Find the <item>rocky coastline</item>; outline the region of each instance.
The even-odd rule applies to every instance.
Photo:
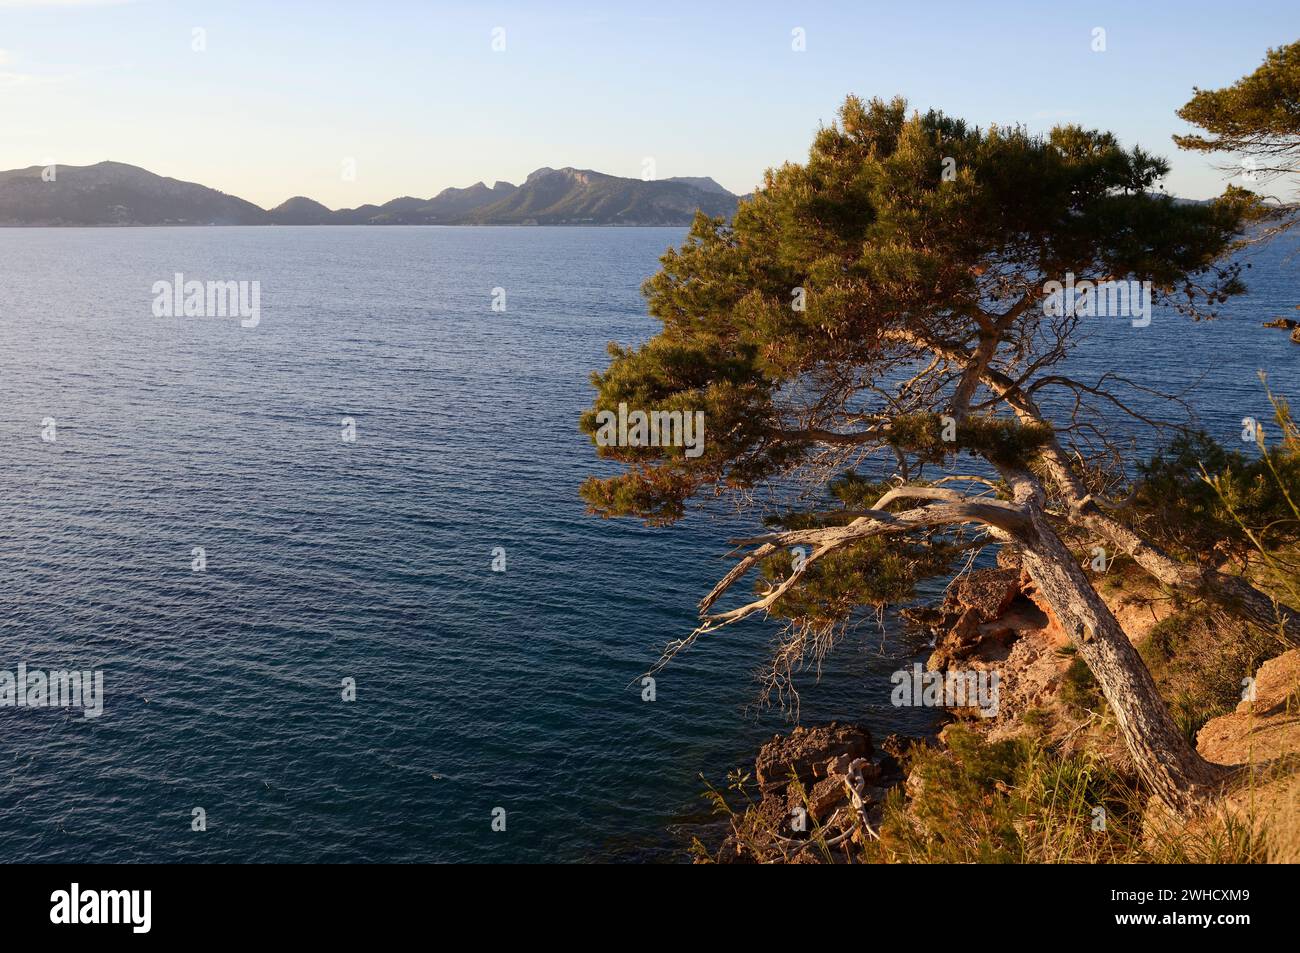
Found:
[[[801,863],[850,862],[853,851],[878,833],[890,794],[909,807],[924,780],[908,766],[915,746],[933,748],[946,757],[960,757],[949,748],[949,732],[958,724],[991,742],[1017,738],[1027,732],[1068,752],[1090,746],[1121,772],[1131,769],[1124,746],[1101,729],[1105,703],[1087,697],[1089,676],[1080,669],[1070,641],[1012,552],[1002,551],[996,566],[969,572],[951,583],[940,605],[903,610],[905,620],[932,639],[927,671],[997,671],[1001,685],[995,714],[950,708],[946,725],[930,740],[892,735],[877,741],[865,725],[839,722],[797,728],[775,736],[760,748],[751,771],[759,793],[753,808],[734,818],[722,845],[695,849],[699,860],[728,863],[780,862]],[[1258,669],[1256,698],[1204,724],[1197,736],[1200,753],[1220,763],[1266,763],[1274,768],[1260,782],[1276,789],[1267,798],[1293,816],[1300,801],[1300,708],[1292,697],[1300,680],[1300,650],[1289,650]],[[1167,600],[1119,578],[1101,592],[1136,644],[1173,613]],[[1244,814],[1260,797],[1231,795],[1223,799],[1223,809]],[[1300,845],[1279,845],[1280,856],[1300,859]]]

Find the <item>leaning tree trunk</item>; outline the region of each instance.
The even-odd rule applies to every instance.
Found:
[[[1300,613],[1285,605],[1277,603],[1243,578],[1209,568],[1181,563],[1141,535],[1105,513],[1086,492],[1059,448],[1052,447],[1042,456],[1052,477],[1061,490],[1068,508],[1069,521],[1099,535],[1118,550],[1126,554],[1159,582],[1171,588],[1211,596],[1240,616],[1265,629],[1280,628],[1286,643],[1300,646]]]
[[[1284,640],[1292,646],[1300,645],[1300,613],[1295,608],[1276,602],[1244,579],[1214,570],[1180,563],[1141,535],[1103,512],[1088,492],[1058,442],[1053,439],[1040,455],[1048,473],[1062,492],[1070,521],[1096,533],[1135,560],[1137,564],[1166,586],[1203,593],[1215,598],[1258,626],[1268,629],[1280,626]],[[985,381],[1017,414],[1021,421],[1041,423],[1046,420],[1036,403],[1013,382],[1001,375],[986,374]]]
[[[1096,678],[1113,712],[1122,736],[1140,774],[1151,790],[1172,808],[1187,813],[1227,774],[1226,769],[1202,759],[1175,725],[1151,675],[1114,616],[1046,518],[1040,486],[1031,478],[1023,478],[1022,486],[1029,492],[1018,493],[1029,523],[1016,537],[1022,548],[1022,564]]]
[[[1040,455],[1048,473],[1060,490],[1067,508],[1069,521],[1098,534],[1167,587],[1205,594],[1216,599],[1256,625],[1268,629],[1280,626],[1283,639],[1291,646],[1300,646],[1300,611],[1274,600],[1242,578],[1206,568],[1180,563],[1158,546],[1104,512],[1088,492],[1059,443],[1054,438]],[[984,382],[1011,407],[1022,422],[1044,423],[1046,419],[1034,400],[1003,375],[986,372]]]

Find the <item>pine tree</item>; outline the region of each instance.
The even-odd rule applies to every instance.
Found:
[[[1241,157],[1240,164],[1227,167],[1233,175],[1245,173],[1249,181],[1261,184],[1289,176],[1300,186],[1300,41],[1267,51],[1264,62],[1255,70],[1229,87],[1212,90],[1195,89],[1193,97],[1177,112],[1179,117],[1203,130],[1207,135],[1175,135],[1174,140],[1181,148],[1194,151],[1238,153]],[[1275,226],[1266,234],[1272,234],[1300,223],[1300,212],[1292,205],[1274,209]]]
[[[1153,299],[1199,317],[1242,289],[1236,267],[1223,258],[1260,206],[1254,195],[1232,187],[1214,204],[1183,204],[1154,192],[1168,165],[1139,149],[1124,150],[1111,134],[1063,125],[1042,138],[1017,127],[977,128],[937,112],[909,115],[905,102],[848,98],[835,124],[818,131],[807,162],[774,169],[730,223],[698,215],[681,249],[670,250],[643,290],[662,330],[641,348],[612,347],[609,367],[592,377],[597,396],[581,423],[603,457],[626,465],[617,476],[589,479],[581,490],[593,513],[671,523],[701,494],[775,495],[789,504],[762,535],[736,542],[739,562],[701,603],[702,625],[665,657],[706,633],[761,612],[783,616],[793,623],[786,652],[821,647],[863,606],[906,600],[920,577],[948,574],[973,547],[1012,546],[1101,685],[1136,764],[1153,791],[1177,808],[1189,808],[1224,775],[1200,758],[1175,726],[1144,664],[1060,535],[1063,526],[1130,555],[1163,583],[1225,599],[1256,621],[1277,623],[1273,602],[1237,578],[1177,561],[1098,505],[1102,488],[1079,460],[1098,455],[1108,419],[1098,405],[1146,419],[1126,404],[1118,377],[1077,381],[1063,365],[1089,322],[1126,319],[1091,317],[1087,307],[1049,307],[1051,281],[1149,281]],[[618,407],[704,413],[708,433],[701,452],[611,440],[602,425]],[[714,607],[751,570],[759,574],[757,598],[725,611]],[[1300,619],[1288,618],[1289,634],[1300,642]],[[809,496],[809,482],[831,489]],[[808,555],[792,563],[792,547]]]

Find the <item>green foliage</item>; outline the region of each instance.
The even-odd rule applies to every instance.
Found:
[[[689,473],[664,467],[649,467],[639,466],[610,479],[587,478],[580,487],[579,492],[591,511],[605,517],[628,515],[637,515],[651,525],[666,525],[682,517],[685,512],[684,502],[698,486]]]
[[[1063,703],[1075,709],[1093,711],[1100,709],[1103,700],[1100,688],[1086,662],[1076,657],[1071,662],[1064,673],[1059,697]]]
[[[853,471],[847,471],[832,480],[829,486],[830,493],[848,510],[860,510],[872,508],[877,500],[895,485],[892,481],[872,481]]]
[[[769,611],[776,616],[809,625],[845,622],[857,608],[868,606],[879,608],[916,599],[916,584],[925,579],[950,575],[959,556],[968,551],[958,535],[939,535],[920,542],[893,536],[873,537],[835,551],[807,565],[801,584],[780,598]],[[767,517],[764,522],[770,527],[785,530],[802,530],[849,524],[860,510],[873,508],[878,499],[897,484],[891,481],[872,481],[851,470],[830,481],[829,492],[845,509],[814,513],[797,511]],[[792,554],[782,550],[763,561],[755,588],[760,592],[785,580],[793,570]],[[908,501],[897,501],[896,506],[911,505]]]
[[[1251,455],[1226,450],[1203,431],[1180,435],[1140,467],[1133,505],[1145,530],[1168,546],[1176,547],[1193,558],[1212,561],[1228,557],[1240,558],[1255,550],[1256,543],[1270,549],[1300,538],[1300,515],[1295,512],[1293,501],[1300,500],[1300,452],[1285,442]]]
[[[1205,135],[1174,135],[1174,140],[1181,148],[1202,152],[1223,152],[1240,154],[1242,165],[1250,170],[1256,182],[1267,182],[1282,176],[1300,176],[1300,41],[1268,51],[1265,60],[1255,71],[1228,87],[1212,90],[1195,89],[1192,99],[1178,111],[1179,117],[1203,130]],[[1273,222],[1270,228],[1259,235],[1266,238],[1300,225],[1300,206],[1284,203],[1268,208],[1257,207],[1249,217]]]
[[[592,510],[604,516],[638,515],[652,522],[670,522],[684,514],[684,502],[704,484],[722,479],[723,471],[732,486],[749,486],[779,470],[796,450],[764,439],[763,416],[770,416],[768,387],[754,366],[754,348],[745,346],[728,353],[709,343],[681,343],[661,337],[636,350],[610,345],[611,364],[605,372],[591,375],[599,396],[591,409],[583,413],[578,426],[597,444],[601,411],[617,414],[621,403],[627,411],[703,414],[702,454],[689,458],[686,446],[597,446],[597,455],[632,465],[626,473],[608,479],[588,478],[579,491]]]
[[[913,454],[922,459],[937,462],[963,451],[976,454],[995,463],[1025,467],[1036,452],[1051,441],[1053,433],[1051,426],[1035,422],[1023,424],[1017,420],[987,416],[970,416],[957,423],[953,430],[953,440],[944,440],[944,424],[942,415],[921,413],[899,416],[892,419],[887,440],[893,446]]]
[[[1174,136],[1175,142],[1182,148],[1200,151],[1229,151],[1253,154],[1260,146],[1281,141],[1300,145],[1300,41],[1268,51],[1263,65],[1231,86],[1215,90],[1196,90],[1192,99],[1178,111],[1179,117],[1205,130],[1210,136]]]
[[[986,273],[1005,275],[1004,288],[1034,287],[1068,272],[1153,280],[1159,296],[1203,294],[1211,303],[1238,289],[1235,272],[1216,264],[1251,213],[1252,198],[1243,192],[1206,205],[1178,204],[1151,191],[1168,164],[1138,149],[1125,149],[1108,133],[1068,125],[1038,137],[1019,127],[974,127],[938,112],[908,113],[906,102],[848,98],[836,123],[818,131],[806,162],[770,170],[752,199],[741,204],[732,223],[698,214],[682,247],[668,251],[642,291],[663,330],[641,348],[614,348],[609,370],[593,377],[597,396],[581,427],[593,435],[595,412],[617,407],[697,409],[707,412],[707,451],[697,459],[665,448],[602,448],[601,455],[631,468],[627,476],[592,478],[581,491],[595,512],[667,522],[682,516],[687,499],[707,489],[742,492],[782,480],[806,464],[826,436],[850,431],[864,449],[891,441],[931,453],[928,432],[900,437],[908,416],[944,413],[955,378],[951,368],[941,386],[899,390],[894,403],[882,404],[874,395],[918,368],[918,338],[972,349],[986,308],[1006,309],[1016,298],[991,303]],[[1040,441],[1001,422],[974,418],[964,425],[965,450],[994,459],[1022,460]],[[1016,361],[1031,362],[1041,309],[1028,308],[1018,320]]]
[[[808,565],[800,585],[791,589],[772,606],[771,613],[779,617],[812,624],[844,621],[860,606],[878,607],[910,601],[916,597],[916,584],[923,579],[951,574],[960,547],[939,542],[921,544],[895,538],[874,537],[830,553]],[[764,561],[756,587],[761,591],[787,577],[792,569],[790,554],[782,551]]]
[[[1128,831],[1139,823],[1124,804],[1129,794],[1123,779],[1099,759],[1082,755],[1062,756],[1027,738],[987,743],[977,731],[956,724],[945,731],[949,753],[930,748],[914,748],[911,763],[914,790],[918,792],[907,811],[900,802],[893,805],[881,827],[881,851],[891,859],[914,862],[979,863],[1036,863],[1087,858],[1094,861],[1114,858],[1116,843],[1127,842],[1092,829],[1092,809],[1099,805],[1107,810],[1107,828]]]
[[[1295,420],[1287,400],[1269,390],[1266,378],[1261,373],[1261,379],[1274,410],[1281,438],[1271,446],[1262,430],[1257,436],[1264,462],[1284,501],[1282,524],[1289,526],[1300,524],[1300,489],[1296,485],[1293,466],[1300,457],[1300,427]],[[1233,495],[1218,476],[1210,476],[1207,480],[1240,529],[1247,537],[1263,564],[1266,587],[1275,591],[1277,600],[1292,606],[1300,604],[1300,566],[1296,560],[1295,544],[1281,549],[1269,545],[1269,535],[1252,527],[1245,516],[1233,503]]]
[[[1260,664],[1277,653],[1278,647],[1273,633],[1234,622],[1203,604],[1198,604],[1174,613],[1155,624],[1139,646],[1139,651],[1169,706],[1175,721],[1191,744],[1195,744],[1196,734],[1208,720],[1233,710],[1239,702],[1243,679],[1254,674]]]

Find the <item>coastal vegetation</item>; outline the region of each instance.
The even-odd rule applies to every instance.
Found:
[[[954,726],[939,748],[914,744],[878,763],[799,756],[809,773],[764,782],[763,798],[738,812],[713,792],[733,820],[731,848],[750,860],[807,858],[801,839],[879,860],[1052,860],[1259,859],[1268,855],[1258,826],[1234,812],[1204,820],[1233,793],[1261,781],[1248,762],[1206,756],[1197,735],[1210,721],[1252,703],[1250,681],[1263,661],[1300,646],[1295,545],[1300,536],[1300,464],[1294,423],[1283,395],[1274,395],[1277,420],[1258,424],[1252,449],[1232,453],[1193,428],[1184,404],[1139,379],[1077,377],[1068,361],[1092,322],[1131,319],[1134,314],[1044,305],[1066,283],[1136,282],[1159,304],[1192,320],[1209,319],[1244,287],[1235,251],[1290,214],[1235,185],[1208,203],[1180,203],[1158,190],[1168,164],[1103,132],[1066,124],[1038,137],[1019,127],[976,127],[938,112],[909,113],[906,102],[847,98],[835,123],[818,131],[806,162],[773,169],[731,222],[702,215],[643,290],[663,330],[640,348],[613,348],[582,429],[594,436],[594,416],[619,406],[697,408],[706,414],[709,439],[702,455],[601,445],[598,455],[625,465],[621,474],[588,480],[581,490],[593,513],[671,524],[699,497],[728,498],[764,512],[768,531],[731,542],[737,563],[700,602],[700,626],[665,648],[661,666],[702,637],[754,616],[785,622],[765,684],[787,698],[796,670],[823,657],[863,613],[913,601],[921,579],[956,576],[983,552],[996,553],[1005,596],[994,611],[967,605],[962,628],[939,638],[955,658],[976,648],[1013,602],[1044,620],[1034,628],[1055,659],[1047,710],[1016,700],[997,725]],[[893,766],[903,778],[870,814],[854,781],[848,801],[816,786],[845,771],[882,776]],[[840,827],[792,839],[771,799],[795,810],[808,785]],[[1168,440],[1159,454],[1141,461],[1118,435],[1117,420]],[[1099,846],[1087,837],[1099,806],[1114,836]],[[1125,320],[1131,334],[1165,334],[1174,348],[1176,329]],[[755,595],[736,604],[732,592],[753,572]],[[1015,627],[1003,626],[996,639],[1016,641]],[[1154,618],[1134,619],[1135,602]]]
[[[1145,787],[1123,747],[1114,714],[1084,661],[1064,646],[1041,693],[991,722],[959,710],[937,740],[886,738],[875,762],[887,770],[897,755],[893,783],[870,788],[869,809],[853,813],[825,793],[838,751],[828,746],[802,760],[811,770],[793,773],[775,798],[743,771],[733,773],[726,791],[709,790],[709,799],[729,823],[725,845],[695,843],[691,852],[700,861],[787,862],[1244,863],[1297,861],[1300,852],[1300,651],[1289,649],[1282,631],[1238,624],[1229,612],[1152,585],[1136,563],[1113,565],[1103,588],[1107,602],[1125,615],[1130,632],[1182,734],[1203,753],[1244,766],[1235,783],[1193,815],[1173,821]],[[1300,461],[1300,434],[1284,400],[1275,397],[1277,439],[1246,467],[1257,472],[1255,487],[1275,503],[1248,516],[1233,485],[1242,482],[1232,454],[1201,437],[1198,442],[1222,467],[1205,470],[1180,487],[1196,495],[1205,520],[1235,522],[1246,544],[1225,558],[1233,570],[1250,576],[1279,602],[1300,602],[1300,515],[1294,466]],[[1128,512],[1186,559],[1198,558],[1181,525],[1159,523],[1167,514],[1170,452],[1161,451],[1141,470],[1148,475],[1136,483]],[[1041,658],[1013,654],[998,664],[1011,680],[1032,681]],[[1051,642],[1050,623],[1043,629],[1021,625],[1019,643]],[[809,813],[806,835],[789,829],[791,804]],[[994,619],[989,629],[1017,621],[1013,610]]]

